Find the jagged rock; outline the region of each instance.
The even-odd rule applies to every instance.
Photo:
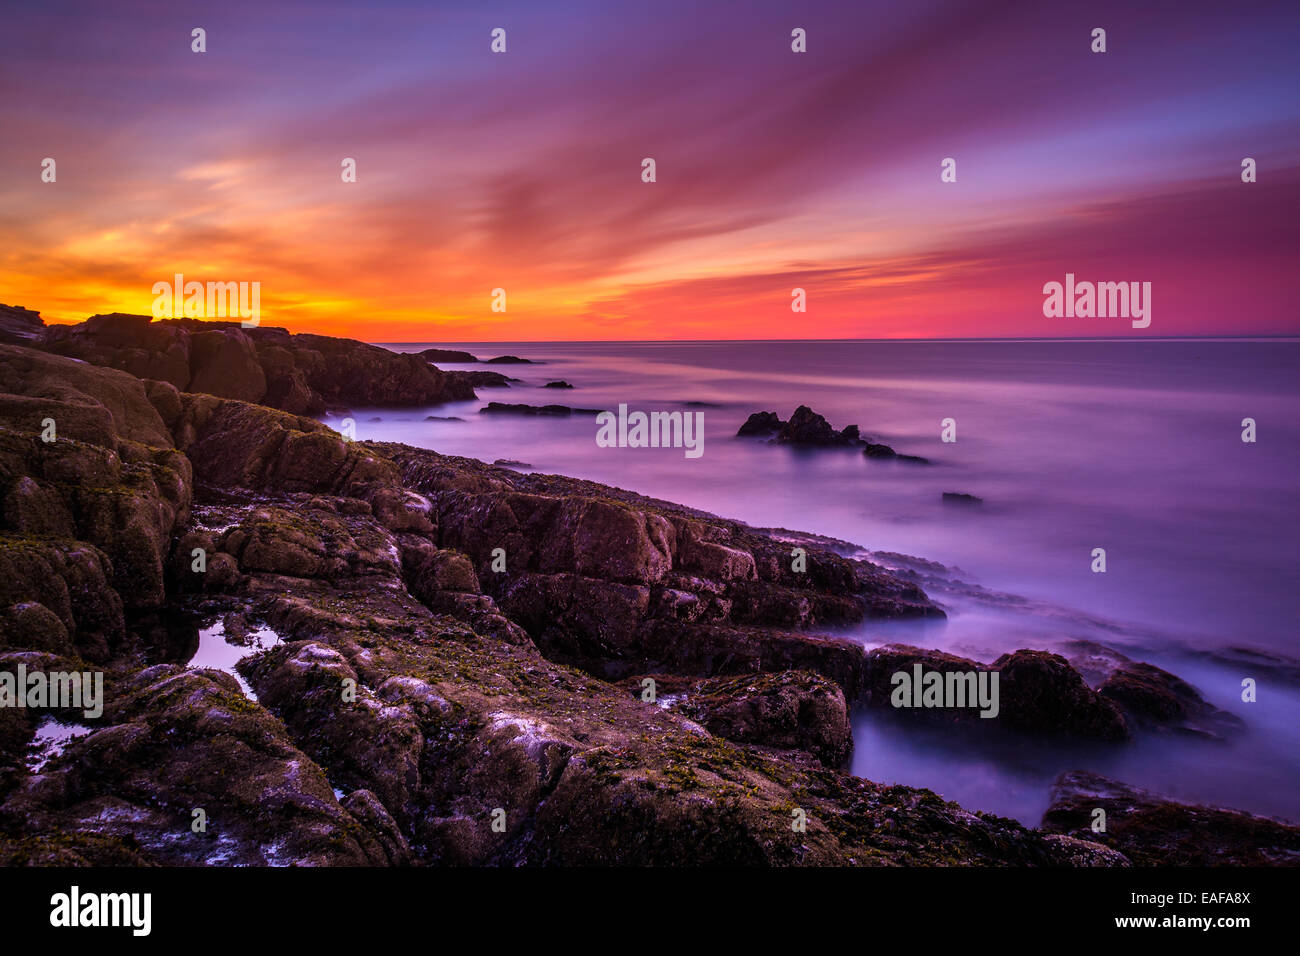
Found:
[[[737,436],[773,436],[768,443],[793,445],[804,447],[862,447],[865,457],[880,459],[885,458],[917,463],[926,463],[926,459],[909,455],[900,455],[887,445],[866,440],[861,435],[857,425],[849,425],[837,431],[823,417],[806,406],[800,405],[788,421],[782,421],[775,412],[759,412],[751,414],[737,432]]]
[[[753,436],[770,435],[780,430],[784,423],[775,412],[757,412],[750,415],[737,432],[737,436]]]
[[[942,501],[946,504],[964,506],[975,506],[983,504],[983,499],[974,495],[964,493],[942,492]]]

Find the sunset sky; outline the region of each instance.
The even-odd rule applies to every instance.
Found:
[[[95,312],[150,312],[152,284],[181,272],[187,279],[261,282],[263,324],[383,341],[795,338],[1102,335],[1300,334],[1300,55],[1300,4],[840,2],[378,2],[49,2],[7,3],[0,43],[0,301],[39,309],[48,321],[78,321]],[[1123,320],[1044,318],[1042,285],[1069,272],[1081,279],[1151,281],[1153,325],[1140,333]],[[1259,182],[1241,183],[1241,158],[1257,159]],[[790,312],[791,288],[807,289],[808,313]],[[207,29],[207,53],[191,53],[191,28]],[[1092,28],[1106,28],[1108,53],[1090,52]],[[357,159],[358,183],[340,181],[342,158]],[[957,183],[940,182],[942,158],[957,159]],[[489,51],[492,28],[507,30],[507,53]],[[808,53],[790,51],[792,28],[807,30]],[[42,158],[56,158],[57,183],[40,181]],[[656,159],[658,182],[641,182],[642,157]],[[493,288],[506,289],[508,312],[490,311]]]

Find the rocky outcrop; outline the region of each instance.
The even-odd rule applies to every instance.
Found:
[[[160,608],[165,602],[164,565],[174,532],[188,521],[192,494],[191,463],[174,449],[168,431],[138,378],[27,349],[0,345],[0,361],[5,369],[4,388],[18,391],[0,395],[0,409],[5,415],[0,437],[0,604],[39,604],[58,618],[81,653],[101,661],[123,636],[123,610]]]
[[[166,382],[179,390],[261,403],[297,414],[319,414],[328,408],[373,405],[415,406],[474,398],[473,387],[467,378],[449,377],[421,355],[397,353],[353,340],[308,334],[291,334],[283,329],[268,327],[243,328],[240,323],[186,319],[154,321],[148,316],[115,313],[95,316],[78,325],[48,327],[34,345],[94,364],[121,369],[139,377]]]
[[[1077,771],[1062,774],[1054,784],[1051,805],[1043,817],[1042,828],[1048,831],[1083,837],[1118,851],[1138,866],[1228,866],[1235,867],[1295,865],[1300,862],[1300,826],[1233,810],[1185,803],[1095,774]],[[1105,812],[1105,828],[1102,833],[1091,830],[1099,809]]]
[[[738,524],[595,484],[554,476],[519,473],[403,446],[378,445],[399,467],[406,484],[429,499],[440,546],[461,551],[472,559],[481,586],[547,655],[613,680],[656,671],[709,676],[807,667],[837,682],[852,699],[861,689],[862,646],[809,633],[816,628],[855,623],[870,617],[943,616],[919,589],[873,565],[812,547],[798,560],[787,545]]]
[[[773,443],[813,446],[857,446],[863,443],[856,425],[850,425],[839,431],[834,430],[824,417],[801,405],[795,411],[789,421],[783,421],[773,412],[760,412],[751,415],[741,427],[737,434],[743,436],[774,434]]]
[[[775,412],[757,412],[750,415],[737,432],[738,437],[771,435],[780,430],[784,423]]]
[[[888,445],[867,440],[861,436],[857,425],[849,425],[836,431],[825,418],[808,407],[800,405],[788,421],[781,420],[775,412],[765,411],[751,414],[736,433],[741,437],[769,437],[770,444],[785,444],[803,447],[860,447],[866,457],[878,459],[889,458],[925,464],[925,459],[915,456],[898,454]]]

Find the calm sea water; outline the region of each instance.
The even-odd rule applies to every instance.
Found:
[[[1231,744],[1146,735],[1125,748],[975,747],[859,714],[853,771],[875,780],[925,786],[967,805],[1036,823],[1047,803],[1049,781],[1061,770],[1087,768],[1176,795],[1300,820],[1300,685],[1247,652],[1299,659],[1300,421],[1300,340],[1054,341],[457,344],[483,358],[512,353],[544,364],[444,367],[497,370],[522,379],[509,389],[479,389],[480,401],[401,411],[354,408],[358,437],[405,442],[450,454],[523,461],[536,470],[593,479],[766,527],[783,527],[834,536],[870,550],[918,556],[953,569],[928,573],[927,588],[950,612],[946,624],[863,625],[849,635],[870,645],[896,640],[948,649],[984,661],[1019,647],[1057,648],[1070,639],[1095,640],[1178,673],[1217,705],[1241,715],[1251,730]],[[594,418],[551,419],[478,414],[489,401],[704,413],[704,455],[689,460],[681,449],[598,448]],[[801,403],[823,414],[836,428],[855,422],[867,436],[932,460],[930,467],[872,460],[850,450],[797,450],[734,436],[749,412],[771,409],[785,418]],[[983,506],[963,508],[942,503],[945,490],[979,495]],[[1242,677],[1258,680],[1258,702],[1240,701]],[[1107,573],[1091,572],[1093,548],[1106,549]],[[1258,441],[1241,441],[1243,418],[1257,421]],[[942,420],[956,420],[956,442],[941,442]],[[540,387],[560,378],[576,386],[572,391]],[[397,351],[418,351],[434,343],[388,345]]]

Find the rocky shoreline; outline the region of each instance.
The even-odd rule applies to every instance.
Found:
[[[78,326],[46,328],[35,313],[0,306],[0,671],[103,672],[106,690],[103,716],[0,707],[0,864],[480,865],[484,864],[1013,865],[1044,866],[1295,862],[1300,828],[1235,812],[1225,833],[1196,823],[1209,811],[1142,793],[1071,776],[1039,829],[960,807],[924,789],[881,785],[846,774],[853,709],[888,705],[889,675],[910,664],[957,671],[986,666],[899,644],[869,651],[823,632],[866,620],[944,615],[907,574],[691,509],[575,478],[526,473],[404,445],[350,441],[308,416],[342,405],[425,405],[473,397],[473,384],[428,362],[352,341],[226,324],[99,315]],[[1006,720],[972,722],[981,729],[1124,744],[1137,732],[1237,733],[1241,729],[1177,677],[1138,662],[1093,656],[1087,665],[1029,648],[997,660]],[[214,628],[249,651],[225,669],[190,665],[202,634]],[[1115,821],[1108,835],[1091,833],[1089,810],[1104,797]],[[35,762],[32,749],[60,726],[73,728]]]

